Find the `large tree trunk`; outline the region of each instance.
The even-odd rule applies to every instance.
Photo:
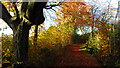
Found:
[[[0,2],[0,6],[3,6],[1,7],[0,8],[1,11],[0,12],[2,11],[2,16],[0,16],[0,18],[2,18],[8,25],[13,31],[13,52],[15,56],[12,57],[14,57],[13,60],[14,64],[16,62],[22,62],[24,64],[27,64],[28,52],[28,42],[29,30],[32,25],[38,25],[43,23],[45,19],[43,15],[43,9],[46,5],[47,2],[36,2],[32,5],[28,5],[28,3],[23,2],[22,6],[20,7],[22,7],[20,12],[22,13],[20,14],[20,18],[18,14],[19,14],[18,10],[15,6],[16,16],[17,18],[15,20],[11,20],[11,18],[13,18],[7,10],[5,6]],[[24,18],[25,20],[27,22],[24,22]],[[21,14],[25,14],[23,15],[21,15]],[[22,65],[24,66],[26,65]],[[29,14],[26,14],[27,13]]]
[[[17,62],[15,61],[23,63],[26,65],[27,64],[28,52],[28,43],[29,31],[30,27],[31,26],[27,25],[28,24],[24,22],[20,24],[17,28],[18,29],[13,29],[13,45],[14,43],[13,47],[13,51],[15,55],[13,60],[15,60],[12,62]]]

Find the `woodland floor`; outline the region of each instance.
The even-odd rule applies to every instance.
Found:
[[[99,63],[98,62],[95,57],[94,57],[88,53],[81,50],[80,47],[81,46],[84,44],[73,44],[73,45],[66,47],[67,48],[63,50],[66,50],[62,52],[61,56],[56,58],[56,61],[54,65],[57,66],[64,66],[62,67],[67,66],[74,66],[87,67],[94,67],[92,66],[97,67],[101,67],[101,64]]]

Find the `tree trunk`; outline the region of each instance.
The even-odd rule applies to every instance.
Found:
[[[77,28],[75,26],[73,29],[72,39],[72,43],[75,44],[76,44],[78,40],[77,37]]]
[[[38,25],[35,25],[35,29],[34,34],[35,32],[34,37],[34,45],[36,46],[37,45],[37,41],[38,31]]]
[[[13,52],[15,56],[14,56],[13,62],[22,62],[17,64],[22,64],[24,66],[27,64],[27,58],[28,58],[28,37],[29,37],[29,29],[30,29],[30,26],[29,25],[27,25],[27,23],[24,22],[18,25],[17,29],[15,29],[15,28],[13,29]],[[24,64],[24,65],[23,64]]]

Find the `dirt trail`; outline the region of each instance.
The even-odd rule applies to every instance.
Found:
[[[67,47],[66,50],[66,52],[65,50],[63,54],[62,52],[62,55],[60,57],[56,58],[55,66],[89,66],[87,67],[92,66],[102,66],[96,61],[98,60],[94,59],[96,58],[87,53],[82,51],[82,50],[79,49],[81,45],[82,46],[84,44],[74,44],[72,45]]]

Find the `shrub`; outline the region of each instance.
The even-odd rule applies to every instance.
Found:
[[[2,34],[2,56],[3,54],[2,59],[3,63],[10,63],[12,59],[13,58],[11,58],[13,54],[12,51],[12,35],[8,35]]]
[[[54,61],[56,56],[56,52],[53,48],[48,46],[43,48],[42,48],[39,46],[32,46],[29,50],[29,65],[32,65],[36,67],[45,66],[50,66]]]

